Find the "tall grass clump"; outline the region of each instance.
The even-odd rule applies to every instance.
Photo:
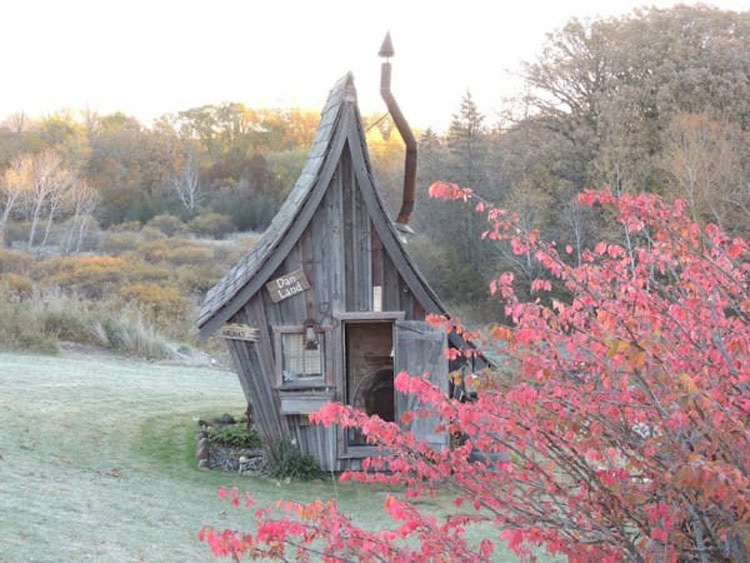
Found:
[[[16,299],[4,291],[0,291],[0,349],[7,350],[21,349],[44,354],[53,354],[58,352],[57,339],[52,335],[45,331],[44,325],[39,318],[35,316],[29,302]]]
[[[308,454],[302,454],[299,448],[296,444],[289,441],[282,441],[267,444],[267,450],[270,455],[271,467],[271,475],[276,478],[281,479],[294,479],[304,481],[309,481],[314,479],[323,478],[325,474],[323,473],[317,460],[312,456]]]
[[[55,353],[59,351],[59,341],[99,346],[120,354],[155,360],[173,357],[174,353],[164,338],[144,320],[140,312],[117,301],[91,301],[55,288],[34,291],[29,298],[19,299],[16,293],[0,287],[0,348],[26,350],[43,353]]]
[[[96,311],[92,303],[77,296],[64,293],[58,288],[35,292],[29,302],[32,315],[40,321],[43,331],[58,340],[73,342],[83,344],[97,344],[97,339],[93,329],[94,322],[103,311]]]
[[[153,360],[166,359],[174,356],[174,353],[168,344],[152,327],[145,323],[140,315],[124,313],[118,317],[94,321],[93,331],[101,345],[117,353]]]
[[[255,236],[229,241],[200,241],[178,236],[186,228],[178,219],[166,215],[142,228],[140,223],[124,224],[110,231],[100,244],[99,254],[69,255],[35,255],[0,248],[0,290],[4,304],[0,348],[54,350],[56,342],[63,341],[104,347],[119,353],[155,359],[173,356],[166,341],[194,345],[209,354],[228,362],[226,350],[220,342],[199,343],[193,320],[204,293],[219,280],[228,267],[255,243]],[[158,228],[164,228],[174,236],[169,238]]]

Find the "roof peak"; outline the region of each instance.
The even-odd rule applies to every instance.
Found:
[[[316,184],[324,162],[329,155],[337,130],[342,127],[340,119],[344,112],[357,104],[356,91],[352,72],[348,72],[339,78],[331,89],[322,112],[317,132],[306,163],[292,190],[255,247],[230,269],[227,273],[207,294],[198,317],[198,324],[201,328],[232,300],[237,293],[257,274],[275,250],[279,242],[291,228],[297,215],[304,205]],[[341,134],[348,134],[344,129]]]
[[[357,96],[356,89],[354,85],[354,76],[352,71],[347,71],[344,75],[337,80],[329,92],[329,100],[337,98],[335,94],[340,92],[343,93],[341,100],[347,102],[357,102]]]
[[[423,305],[432,312],[442,311],[437,298],[406,255],[394,227],[376,190],[371,172],[364,130],[356,103],[356,94],[352,73],[348,72],[337,81],[331,90],[321,116],[316,137],[305,165],[289,195],[256,245],[241,260],[237,262],[215,286],[208,291],[197,320],[202,337],[208,336],[229,319],[260,289],[279,265],[307,227],[330,185],[333,176],[345,150],[356,162],[362,162],[364,166],[353,166],[361,192],[364,196],[370,217],[381,226],[378,232],[388,253],[396,260],[401,260],[399,271],[412,289],[422,296]]]

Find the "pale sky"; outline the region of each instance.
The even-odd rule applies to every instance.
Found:
[[[236,101],[252,106],[278,107],[299,106],[320,109],[333,82],[348,70],[353,71],[363,113],[385,112],[378,93],[380,60],[376,55],[385,32],[390,29],[396,53],[393,59],[393,91],[409,122],[415,127],[444,129],[468,88],[489,119],[502,109],[503,97],[517,92],[520,61],[533,59],[540,51],[546,33],[564,24],[569,19],[623,14],[645,3],[631,0],[504,1],[450,0],[313,1],[251,0],[240,1],[82,0],[6,0],[0,6],[0,72],[0,120],[19,110],[35,117],[66,108],[89,109],[104,113],[120,110],[148,123],[158,115],[200,105]],[[737,11],[750,10],[750,0],[715,0],[712,5]],[[656,0],[648,5],[669,6],[675,2]]]

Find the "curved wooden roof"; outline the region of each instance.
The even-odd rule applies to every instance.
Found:
[[[227,273],[207,294],[196,322],[203,337],[210,335],[233,316],[268,280],[305,229],[328,187],[333,173],[345,147],[351,152],[353,166],[374,226],[399,272],[427,312],[445,314],[444,310],[438,299],[409,257],[376,189],[366,144],[365,135],[356,101],[356,93],[351,72],[335,82],[322,112],[317,134],[307,161],[298,179],[281,208],[256,246],[230,269]]]

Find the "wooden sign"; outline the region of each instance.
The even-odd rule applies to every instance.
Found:
[[[259,329],[244,324],[228,323],[222,327],[218,336],[221,338],[256,342],[259,336]]]
[[[305,291],[311,287],[302,269],[301,268],[266,284],[266,287],[273,302],[276,303]]]

